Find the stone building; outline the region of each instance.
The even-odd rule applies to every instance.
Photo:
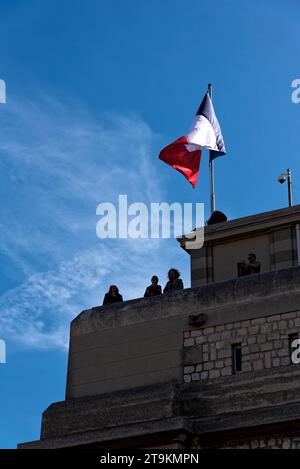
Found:
[[[161,296],[150,299],[137,299],[119,304],[93,308],[80,314],[71,324],[69,359],[66,395],[65,401],[52,404],[43,414],[40,440],[19,445],[20,448],[179,448],[183,449],[228,448],[300,448],[300,366],[291,361],[292,343],[300,332],[300,295],[299,238],[300,206],[288,208],[205,227],[205,243],[202,249],[190,251],[192,288],[167,297]],[[250,252],[254,252],[261,263],[261,273],[249,276],[238,277],[238,264]],[[185,238],[179,242],[185,249]]]

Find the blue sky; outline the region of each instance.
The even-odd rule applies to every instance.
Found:
[[[125,299],[141,296],[151,274],[157,272],[163,284],[169,266],[179,266],[185,283],[189,287],[189,259],[174,240],[158,241],[103,241],[96,237],[96,206],[103,201],[115,202],[119,194],[128,194],[129,202],[204,202],[209,216],[209,195],[207,154],[202,159],[198,186],[194,191],[181,175],[159,161],[157,157],[160,149],[187,131],[209,82],[214,83],[214,102],[229,154],[215,162],[217,207],[226,213],[230,219],[286,206],[286,188],[276,182],[278,175],[288,167],[293,169],[295,202],[300,202],[300,194],[297,184],[300,173],[298,138],[300,131],[300,106],[291,102],[291,81],[300,77],[299,59],[300,55],[299,4],[298,0],[210,0],[125,0],[0,0],[0,77],[7,83],[7,103],[0,106],[0,337],[7,341],[7,364],[0,366],[0,448],[16,447],[17,442],[39,438],[41,413],[52,401],[64,400],[69,322],[82,310],[101,303],[108,284],[118,283]]]

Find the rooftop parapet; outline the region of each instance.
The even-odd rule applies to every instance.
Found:
[[[172,381],[181,383],[183,379],[183,367],[185,366],[184,339],[188,332],[198,330],[199,326],[193,324],[190,318],[202,314],[203,323],[200,329],[258,318],[264,318],[300,309],[300,266],[207,285],[184,290],[171,296],[161,296],[148,299],[139,299],[103,307],[98,307],[82,312],[71,324],[68,376],[66,395],[68,399],[93,395]]]

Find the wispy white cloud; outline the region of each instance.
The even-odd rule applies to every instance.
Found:
[[[69,108],[48,97],[44,97],[36,102],[16,101],[7,106],[4,120],[1,125],[2,137],[0,141],[1,196],[7,201],[0,209],[0,253],[10,260],[22,279],[0,297],[0,335],[10,339],[22,346],[49,348],[67,346],[70,320],[82,309],[99,304],[109,283],[118,283],[126,299],[142,295],[144,286],[152,272],[165,271],[175,255],[180,265],[176,241],[100,241],[96,236],[95,230],[97,219],[95,213],[97,204],[104,201],[117,202],[118,194],[128,194],[129,201],[151,202],[155,194],[155,202],[163,199],[160,178],[154,164],[154,151],[158,138],[138,116],[119,116],[107,114],[95,121],[80,106]]]
[[[0,328],[2,336],[10,338],[19,346],[45,348],[66,348],[68,344],[69,323],[81,310],[101,303],[107,283],[117,282],[126,300],[142,296],[144,287],[149,278],[149,274],[167,261],[168,256],[165,256],[157,250],[152,250],[151,254],[136,250],[130,241],[124,241],[121,246],[112,247],[108,250],[104,249],[100,252],[96,249],[88,250],[77,255],[70,260],[59,264],[55,269],[44,272],[35,273],[19,286],[7,292],[0,297]]]

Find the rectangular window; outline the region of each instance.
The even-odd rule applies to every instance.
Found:
[[[240,344],[234,344],[233,346],[232,344],[232,348],[233,368],[233,375],[242,371],[242,345]]]

